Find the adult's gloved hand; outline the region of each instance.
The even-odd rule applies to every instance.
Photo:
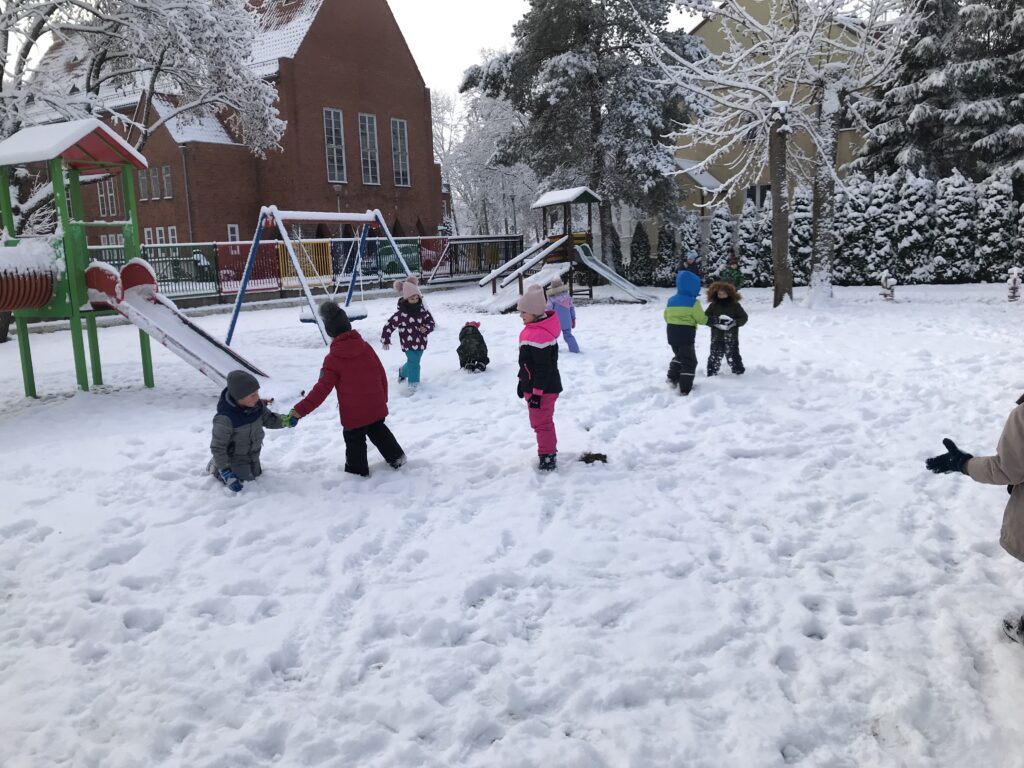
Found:
[[[230,469],[225,469],[220,471],[220,476],[222,480],[229,489],[234,492],[241,492],[243,489],[243,484],[235,473]]]
[[[528,402],[529,408],[534,409],[540,409],[542,402],[542,395],[535,393],[528,398]]]
[[[973,455],[961,451],[951,439],[945,437],[943,444],[947,450],[946,454],[930,458],[926,460],[926,468],[935,473],[965,472],[966,461],[974,457]]]

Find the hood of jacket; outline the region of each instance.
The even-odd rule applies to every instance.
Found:
[[[700,292],[700,278],[693,273],[687,270],[682,270],[677,273],[676,278],[676,284],[677,292],[668,301],[668,306],[679,306],[688,307],[694,305]]]
[[[365,342],[357,330],[350,330],[335,337],[331,343],[330,352],[331,355],[339,358],[350,359],[358,357],[363,353]]]
[[[460,330],[459,337],[459,341],[464,341],[470,338],[482,338],[482,335],[478,328],[470,325],[466,325]]]
[[[525,325],[520,334],[520,342],[543,343],[555,340],[561,335],[561,328],[558,316],[553,310],[547,310],[545,319],[531,323]]]

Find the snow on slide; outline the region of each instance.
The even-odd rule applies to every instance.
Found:
[[[589,245],[576,246],[577,253],[582,263],[586,266],[606,279],[612,285],[641,303],[646,303],[653,300],[651,296],[645,293],[639,288],[621,276],[606,264],[594,257]]]
[[[222,386],[226,385],[226,377],[231,371],[242,368],[257,376],[267,378],[267,374],[194,324],[169,300],[147,286],[138,286],[126,290],[123,300],[114,307],[130,321],[216,383]]]
[[[500,290],[487,301],[480,305],[481,310],[490,313],[502,313],[514,308],[520,296],[518,288],[518,282]],[[524,280],[524,290],[530,286],[536,284],[546,287],[555,277],[562,277],[568,273],[572,264],[568,262],[559,262],[546,265],[538,272]]]

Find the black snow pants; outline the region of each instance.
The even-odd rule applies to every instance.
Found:
[[[742,374],[745,370],[739,349],[738,328],[727,331],[711,328],[711,343],[710,352],[707,364],[707,376],[717,375],[721,366],[721,361],[724,356],[734,374]]]
[[[667,376],[669,382],[678,386],[681,393],[688,394],[692,388],[697,366],[697,359],[694,340],[687,343],[679,343],[671,345],[674,356],[669,366]]]
[[[369,476],[366,441],[367,437],[380,452],[387,463],[392,466],[400,466],[399,462],[404,456],[403,450],[383,419],[372,424],[354,429],[343,429],[343,435],[346,447],[346,453],[345,472],[365,476]]]

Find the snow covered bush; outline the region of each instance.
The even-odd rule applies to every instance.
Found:
[[[643,222],[637,222],[630,245],[630,260],[628,268],[628,279],[635,284],[641,286],[651,285],[653,278],[653,267],[651,259],[651,253],[650,242]]]
[[[977,189],[977,205],[975,262],[977,266],[976,280],[987,282],[1002,282],[1013,259],[1012,251],[1015,238],[1015,221],[1012,184],[1004,174],[996,174],[980,184]]]
[[[659,229],[657,247],[657,255],[653,272],[653,285],[660,287],[673,287],[675,283],[675,276],[678,269],[679,260],[676,250],[675,231],[670,225],[664,225]]]
[[[883,270],[895,271],[898,210],[898,180],[896,175],[878,174],[873,182],[866,217],[869,236],[865,279],[874,282]]]
[[[714,208],[711,220],[707,254],[704,261],[704,276],[709,280],[716,279],[727,265],[729,257],[733,255],[733,239],[734,220],[727,204],[722,204]]]
[[[859,173],[852,173],[844,180],[841,207],[837,215],[836,227],[838,239],[834,267],[834,278],[840,285],[862,285],[875,282],[875,277],[868,274],[868,255],[870,251],[870,233],[867,214],[871,199],[872,183],[867,177]]]
[[[810,189],[800,185],[794,192],[790,207],[789,253],[794,277],[794,285],[807,285],[809,280],[812,236],[812,201]]]
[[[945,283],[966,282],[973,279],[976,271],[975,258],[975,220],[977,209],[975,185],[955,168],[949,177],[939,180],[936,190],[934,267],[935,281]]]
[[[901,285],[930,282],[934,273],[933,253],[935,238],[934,214],[935,198],[935,183],[929,179],[907,170],[899,195],[898,204],[896,257],[894,274]]]

